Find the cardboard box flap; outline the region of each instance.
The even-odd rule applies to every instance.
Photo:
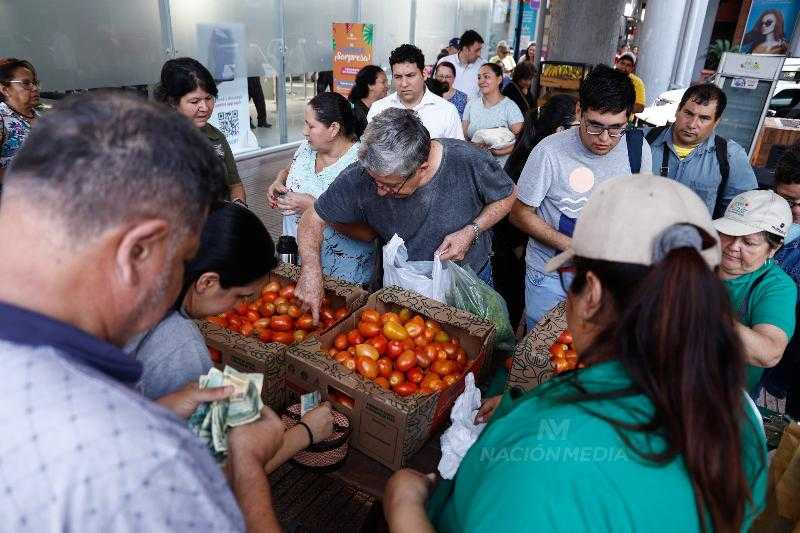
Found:
[[[529,390],[551,378],[554,374],[550,358],[549,348],[556,340],[562,331],[568,328],[565,315],[566,303],[562,301],[542,318],[528,335],[518,345],[514,353],[507,383],[507,388],[520,388],[524,390]]]

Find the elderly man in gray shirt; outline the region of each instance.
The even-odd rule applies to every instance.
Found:
[[[200,402],[222,398],[231,393],[227,388],[201,391],[191,387],[152,402],[129,387],[141,376],[141,365],[118,348],[161,318],[179,291],[184,263],[193,256],[211,199],[222,191],[222,167],[200,132],[187,120],[148,103],[117,96],[95,95],[61,102],[58,109],[40,120],[6,176],[0,213],[0,286],[0,352],[4,364],[0,451],[0,510],[5,530],[20,531],[268,531],[280,529],[270,504],[270,493],[264,466],[283,441],[283,427],[276,415],[265,408],[259,421],[232,430],[225,473],[187,427],[185,420]]]

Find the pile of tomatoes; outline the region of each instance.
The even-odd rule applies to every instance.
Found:
[[[294,296],[295,284],[291,283],[282,286],[278,281],[272,281],[262,288],[260,297],[252,302],[237,304],[233,310],[222,314],[209,317],[208,321],[246,336],[254,335],[264,342],[275,342],[287,345],[304,340],[308,334],[319,329],[325,330],[349,314],[347,308],[343,306],[335,310],[331,309],[329,300],[325,296],[320,313],[320,325],[314,325],[312,315],[301,312],[299,302]]]
[[[559,336],[555,343],[549,349],[550,355],[550,359],[556,374],[575,369],[579,366],[577,354],[572,346],[573,340],[572,334],[568,330],[564,330]]]
[[[431,394],[444,389],[459,381],[469,364],[468,356],[456,337],[451,336],[434,321],[426,319],[420,315],[413,315],[409,309],[404,308],[396,312],[381,313],[373,309],[366,309],[361,314],[356,328],[336,336],[332,347],[327,350],[326,355],[385,389],[390,390],[400,396],[408,396],[416,393]]]

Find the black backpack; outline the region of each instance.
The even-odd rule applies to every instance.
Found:
[[[724,215],[723,199],[725,190],[728,182],[730,171],[730,167],[727,155],[727,139],[717,135],[715,137],[715,152],[720,172],[721,178],[717,191],[715,204],[712,216],[714,219],[719,218]],[[668,177],[669,148],[666,141],[663,146],[662,164],[660,170],[660,175],[664,177]],[[667,125],[653,128],[648,132],[645,138],[650,145],[663,131],[667,129]]]

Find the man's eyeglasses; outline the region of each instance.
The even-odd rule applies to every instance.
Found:
[[[399,194],[400,192],[413,175],[405,178],[400,184],[396,185],[389,186],[377,181],[373,176],[373,180],[376,186],[380,190],[385,191],[389,194],[394,195]]]
[[[779,194],[784,200],[786,200],[790,207],[791,208],[796,208],[796,207],[800,208],[800,200],[798,199],[792,198]]]
[[[618,138],[624,135],[626,131],[626,126],[614,126],[606,127],[598,124],[586,123],[586,131],[588,134],[597,136],[601,135],[604,131],[608,133],[609,137]]]
[[[40,88],[40,84],[38,80],[33,81],[29,80],[10,80],[9,83],[14,83],[22,85],[23,88],[27,90],[31,90],[35,87],[36,88]]]
[[[557,269],[561,286],[565,294],[569,292],[576,273],[576,268],[573,266],[564,266]]]

